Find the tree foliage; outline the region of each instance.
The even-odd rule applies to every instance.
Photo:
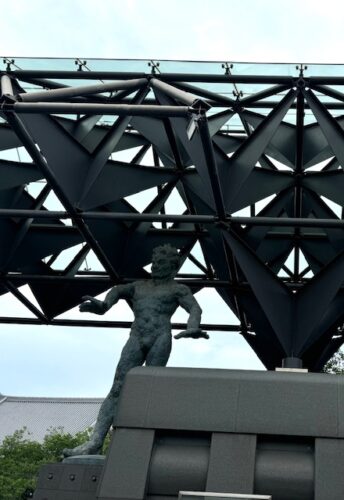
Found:
[[[87,430],[74,435],[64,433],[62,429],[51,429],[45,437],[43,443],[30,440],[30,435],[25,428],[17,431],[12,435],[6,437],[0,447],[0,500],[18,500],[30,498],[30,492],[34,491],[40,466],[46,463],[60,462],[62,455],[63,448],[72,448],[86,441],[89,437],[91,431]]]
[[[344,374],[344,353],[341,349],[339,351],[335,353],[331,359],[326,363],[323,369],[323,372],[333,374]]]

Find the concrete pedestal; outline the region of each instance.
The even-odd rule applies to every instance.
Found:
[[[341,500],[344,496],[344,377],[310,373],[241,371],[142,367],[133,369],[127,376],[122,392],[114,431],[108,455],[100,478],[101,465],[71,463],[45,467],[40,479],[40,489],[34,499],[43,500],[177,500],[179,491],[208,491],[212,492],[272,495],[273,500]],[[54,478],[47,479],[48,473],[53,473]],[[97,480],[91,480],[97,474]]]
[[[37,488],[34,495],[34,500],[96,500],[96,492],[99,485],[101,475],[103,468],[105,457],[99,456],[81,456],[68,458],[63,463],[45,465],[41,467],[39,475]]]

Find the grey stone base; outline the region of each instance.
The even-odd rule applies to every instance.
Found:
[[[84,457],[71,457],[63,463],[43,465],[40,470],[37,488],[34,494],[34,500],[96,500],[96,493],[99,483],[103,467],[104,457],[94,456],[95,457],[86,456]]]
[[[73,457],[63,463],[43,466],[34,500],[177,500],[179,490],[226,493],[271,495],[274,500],[344,500],[344,377],[324,374],[285,372],[266,372],[144,367],[134,369],[129,372],[122,390],[116,423],[106,462],[103,467],[98,457]]]

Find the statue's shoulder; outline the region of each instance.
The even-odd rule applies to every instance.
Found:
[[[178,296],[182,296],[189,295],[191,292],[190,288],[186,285],[175,282],[174,283],[175,290],[178,295]]]
[[[138,280],[134,282],[132,282],[132,285],[134,290],[139,289],[146,288],[148,285],[146,280]]]

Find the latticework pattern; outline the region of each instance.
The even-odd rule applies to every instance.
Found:
[[[97,295],[116,284],[136,279],[149,279],[148,267],[153,248],[160,244],[170,243],[179,249],[183,261],[193,263],[194,272],[180,271],[176,277],[196,291],[204,287],[214,287],[240,321],[240,325],[203,325],[211,329],[238,330],[269,369],[278,366],[283,358],[299,357],[309,369],[319,370],[343,342],[342,329],[344,318],[344,243],[342,209],[344,202],[344,101],[342,68],[338,68],[338,76],[323,76],[323,67],[295,67],[284,74],[264,73],[264,67],[257,65],[244,73],[228,64],[212,65],[211,72],[196,71],[171,73],[153,61],[142,71],[89,70],[85,61],[78,61],[79,70],[21,68],[16,61],[7,59],[1,77],[1,100],[0,149],[4,153],[0,162],[0,230],[2,243],[0,253],[0,294],[12,293],[34,314],[35,319],[0,318],[5,321],[69,324],[56,317],[76,306],[84,295]],[[29,285],[38,307],[19,288],[24,284]],[[80,319],[74,324],[91,324]]]

